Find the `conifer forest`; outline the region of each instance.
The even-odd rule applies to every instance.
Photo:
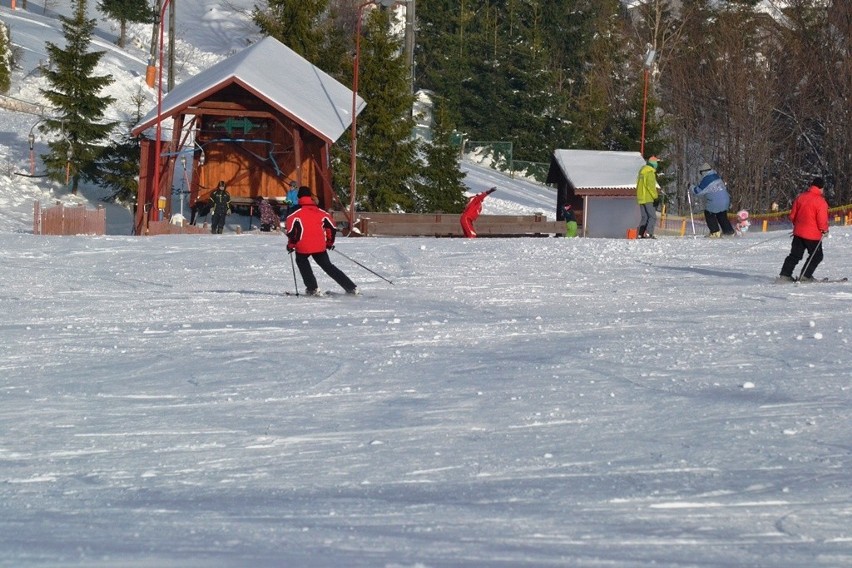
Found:
[[[465,201],[456,156],[481,144],[510,155],[512,171],[527,171],[542,179],[555,148],[636,151],[660,157],[660,182],[672,213],[686,209],[685,188],[698,181],[698,165],[709,161],[722,176],[732,193],[733,207],[765,212],[775,205],[784,210],[815,175],[825,178],[828,202],[833,206],[851,203],[852,129],[850,125],[852,81],[852,2],[836,0],[372,0],[266,0],[256,5],[250,17],[263,34],[272,35],[342,82],[352,86],[358,57],[358,93],[368,104],[357,120],[357,169],[359,208],[366,211],[459,212]],[[335,142],[334,183],[342,203],[349,202],[350,133]],[[426,92],[433,101],[430,142],[411,137],[421,117],[412,112],[416,94]],[[413,27],[413,43],[402,30]]]

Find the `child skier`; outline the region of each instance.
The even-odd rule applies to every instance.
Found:
[[[566,204],[563,209],[563,217],[566,223],[566,238],[572,238],[577,236],[577,232],[578,224],[577,226],[576,216],[570,204]]]
[[[741,236],[748,231],[749,227],[750,227],[749,214],[747,210],[741,210],[736,214],[737,218],[737,222],[735,228],[737,234]]]

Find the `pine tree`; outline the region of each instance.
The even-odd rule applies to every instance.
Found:
[[[414,206],[413,184],[420,167],[417,160],[418,143],[413,137],[414,122],[411,112],[414,99],[409,90],[408,69],[401,51],[401,42],[390,36],[388,11],[374,8],[368,16],[365,33],[361,46],[359,93],[367,102],[367,106],[358,119],[357,199],[362,209],[373,211],[411,211]]]
[[[138,179],[140,168],[141,145],[140,138],[131,136],[130,131],[130,125],[139,123],[142,117],[142,105],[147,101],[140,88],[132,98],[135,107],[135,117],[128,125],[120,141],[108,145],[100,155],[97,165],[97,182],[114,192],[103,201],[122,203],[126,206],[135,207],[138,190]]]
[[[117,45],[124,48],[126,40],[126,27],[128,22],[143,23],[151,23],[154,19],[154,13],[147,0],[100,0],[98,7],[104,14],[119,21],[120,28],[120,32]]]
[[[630,54],[624,51],[629,47],[621,31],[622,21],[617,0],[602,0],[578,16],[576,24],[582,31],[583,38],[582,45],[576,45],[575,57],[581,52],[586,63],[580,67],[582,71],[575,83],[573,103],[567,113],[575,127],[574,145],[582,148],[604,150],[638,150],[640,145],[642,80],[637,79],[635,65],[629,65]]]
[[[265,9],[255,8],[253,15],[253,20],[263,33],[275,38],[315,65],[321,58],[325,36],[323,28],[319,25],[321,16],[327,11],[329,0],[267,0]]]
[[[472,90],[471,79],[478,75],[471,67],[478,60],[470,55],[469,23],[473,17],[473,12],[469,10],[470,0],[417,0],[418,33],[415,52],[417,88],[431,91],[440,95],[444,101],[443,108],[450,120],[466,131],[477,132],[462,117],[462,112],[465,107],[465,95],[468,90]],[[477,139],[481,139],[477,133]]]
[[[98,163],[98,182],[113,192],[105,201],[115,202],[130,206],[135,205],[136,196],[138,191],[138,179],[140,168],[140,157],[141,147],[139,138],[130,136],[127,132],[122,140],[106,148],[99,158]]]
[[[466,202],[462,180],[465,175],[459,168],[459,148],[451,143],[453,133],[447,112],[443,108],[443,104],[437,104],[434,110],[433,117],[432,141],[423,145],[426,164],[418,190],[416,211],[422,213],[436,212],[453,213],[461,213]]]
[[[577,99],[583,92],[588,70],[590,45],[598,31],[591,25],[603,8],[617,13],[618,0],[531,0],[523,2],[506,0],[418,0],[419,32],[418,36],[417,75],[418,86],[434,91],[449,101],[447,109],[460,128],[476,140],[504,140],[513,142],[513,158],[532,161],[545,161],[554,147],[573,147],[579,138],[577,122]]]
[[[547,67],[541,17],[541,2],[510,2],[505,17],[497,20],[497,33],[503,39],[495,51],[500,65],[496,68],[505,77],[501,83],[506,87],[501,97],[506,109],[502,137],[513,141],[513,159],[533,160],[548,152],[552,143],[546,134],[550,129],[550,119],[548,111],[550,91],[550,71]],[[489,139],[501,140],[501,131],[489,134]]]
[[[73,17],[60,17],[66,42],[65,50],[49,42],[45,45],[52,64],[44,73],[50,88],[40,91],[55,108],[58,115],[45,120],[42,130],[60,134],[60,139],[48,143],[50,153],[42,156],[50,179],[65,183],[70,176],[71,192],[76,194],[81,177],[92,180],[96,174],[94,170],[100,148],[95,144],[108,136],[116,123],[99,123],[108,107],[115,100],[109,96],[99,96],[100,91],[114,81],[111,75],[97,76],[93,73],[104,52],[87,52],[96,20],[86,18],[86,0],[75,0],[73,7]]]
[[[8,27],[4,23],[0,23],[0,92],[7,93],[11,85],[11,76],[13,61],[9,31]]]

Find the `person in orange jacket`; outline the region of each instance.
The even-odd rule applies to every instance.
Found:
[[[291,255],[294,251],[296,255],[295,261],[303,280],[306,295],[313,296],[323,295],[319,288],[310,263],[312,257],[317,265],[350,295],[359,295],[359,290],[346,274],[332,263],[327,251],[334,248],[337,228],[331,215],[317,205],[312,196],[311,188],[303,186],[298,189],[298,209],[286,218],[285,232],[288,238],[287,250]]]
[[[487,196],[496,191],[496,187],[492,187],[486,191],[477,194],[471,198],[462,213],[460,219],[461,226],[465,237],[474,239],[477,235],[473,228],[473,224],[480,214],[482,209],[482,203]]]
[[[829,232],[828,217],[828,205],[823,195],[824,182],[820,176],[813,180],[809,189],[801,194],[795,199],[789,217],[793,224],[793,238],[790,254],[786,257],[781,270],[779,281],[796,281],[792,275],[794,268],[803,257],[806,249],[809,255],[798,281],[809,282],[814,280],[813,273],[823,259],[822,237]]]

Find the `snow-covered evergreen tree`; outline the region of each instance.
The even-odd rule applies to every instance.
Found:
[[[464,194],[465,188],[462,182],[465,175],[459,168],[459,148],[451,143],[453,133],[447,112],[443,109],[443,105],[438,103],[433,114],[432,141],[422,144],[426,162],[423,172],[417,203],[418,212],[428,213],[433,212],[460,213],[466,202]]]
[[[98,6],[102,12],[108,16],[118,20],[120,27],[119,38],[117,42],[117,46],[124,47],[126,42],[126,28],[128,22],[145,23],[152,22],[154,17],[154,12],[147,0],[100,0]]]
[[[13,62],[10,35],[8,27],[4,23],[0,25],[0,92],[7,93],[11,85],[11,77]]]
[[[105,112],[114,99],[109,96],[101,96],[100,91],[114,81],[111,75],[98,76],[94,74],[96,66],[105,52],[88,52],[92,33],[95,27],[95,20],[86,18],[86,0],[75,0],[73,7],[73,17],[60,17],[66,42],[65,50],[48,41],[46,48],[52,64],[44,72],[50,87],[40,91],[54,107],[56,114],[43,122],[42,130],[58,134],[59,138],[48,143],[50,153],[42,156],[50,179],[64,183],[70,183],[72,193],[76,193],[82,177],[93,180],[96,161],[101,148],[97,143],[104,141],[116,123],[102,123]]]
[[[415,99],[409,89],[408,69],[401,51],[401,42],[389,34],[389,14],[386,10],[374,9],[368,16],[361,45],[360,81],[359,93],[369,104],[358,118],[357,161],[358,200],[361,207],[371,211],[411,211],[414,206],[414,183],[420,170],[417,158],[418,141],[413,138],[414,122],[411,111]]]

